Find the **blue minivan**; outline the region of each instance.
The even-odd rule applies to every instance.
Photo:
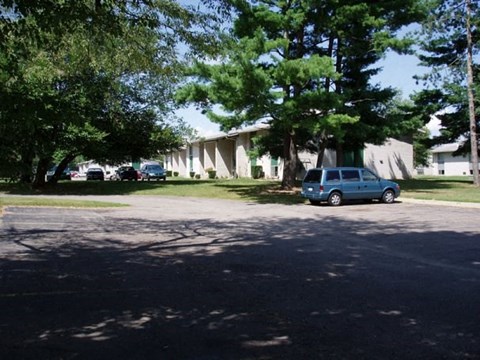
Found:
[[[393,203],[400,194],[400,186],[395,182],[383,179],[379,177],[370,170],[366,168],[346,167],[334,167],[332,168],[316,168],[308,170],[302,182],[302,197],[309,199],[311,204],[317,205],[324,201],[333,206],[338,206],[342,204],[344,200],[370,200],[377,199],[385,203]]]

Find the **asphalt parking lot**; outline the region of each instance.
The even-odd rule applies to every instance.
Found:
[[[371,359],[480,359],[480,209],[402,202],[391,204],[353,204],[335,208],[324,206],[260,204],[205,199],[135,196],[87,197],[81,198],[129,203],[131,207],[111,209],[7,208],[0,219],[0,359]]]

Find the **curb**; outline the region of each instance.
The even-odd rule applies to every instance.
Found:
[[[480,209],[480,204],[478,203],[457,202],[451,201],[430,200],[426,200],[407,198],[399,197],[401,198],[397,198],[397,201],[405,203],[420,204],[428,205],[449,206],[454,207],[471,208],[475,208]]]

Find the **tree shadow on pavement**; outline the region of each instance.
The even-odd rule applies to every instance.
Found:
[[[480,351],[478,317],[480,298],[479,242],[477,234],[437,231],[406,233],[400,225],[347,221],[336,215],[322,219],[294,219],[218,222],[214,220],[178,221],[155,221],[136,218],[111,219],[107,215],[91,216],[91,212],[76,210],[42,209],[52,219],[73,219],[64,226],[54,222],[13,222],[15,208],[4,216],[0,242],[1,320],[0,357],[7,359],[149,359],[404,359],[435,358],[450,359],[479,358]]]

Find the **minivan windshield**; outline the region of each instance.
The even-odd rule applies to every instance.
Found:
[[[148,168],[150,170],[162,170],[162,167],[159,165],[149,165]]]
[[[309,183],[320,183],[322,176],[322,170],[309,170],[306,175],[304,179],[304,182]]]

